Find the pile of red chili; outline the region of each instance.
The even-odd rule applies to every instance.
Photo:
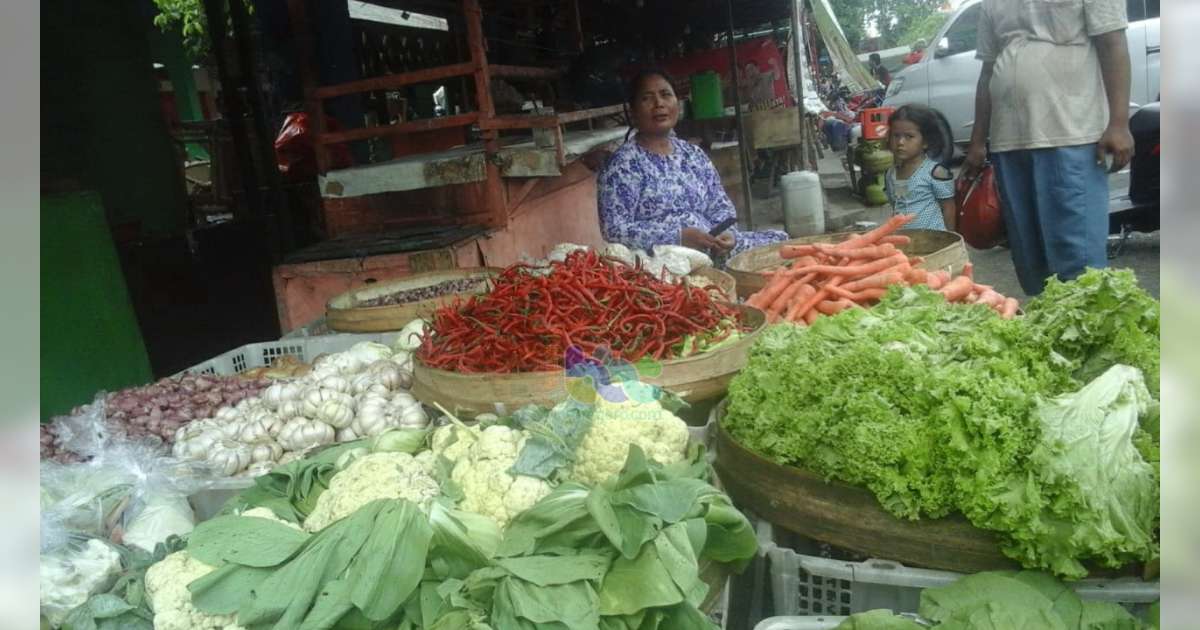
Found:
[[[421,361],[431,367],[467,373],[500,373],[562,370],[567,349],[573,347],[590,355],[605,347],[614,357],[634,362],[646,357],[657,359],[672,358],[673,349],[688,336],[723,329],[710,340],[714,343],[734,332],[727,322],[740,322],[737,311],[714,296],[719,290],[663,281],[642,270],[603,257],[591,250],[571,253],[564,261],[552,263],[549,273],[521,264],[509,267],[494,279],[494,288],[489,293],[437,311],[416,355]]]

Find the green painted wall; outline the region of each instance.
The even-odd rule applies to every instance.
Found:
[[[196,85],[192,59],[188,55],[183,46],[182,40],[176,28],[166,31],[156,28],[151,28],[148,35],[153,61],[163,64],[170,80],[177,112],[181,121],[187,122],[203,120],[203,113]],[[187,147],[189,155],[192,159],[208,159],[208,154],[202,146],[190,143]]]
[[[42,420],[66,413],[73,407],[90,401],[97,391],[107,391],[144,383],[152,379],[151,368],[113,243],[99,196],[93,192],[43,196],[41,204],[41,341],[40,397]]]
[[[138,0],[113,0],[102,2],[47,0],[42,3],[41,40],[41,168],[44,179],[71,179],[98,193],[113,224],[140,221],[147,235],[177,234],[183,230],[186,202],[183,177],[177,163],[177,154],[161,112],[147,33],[152,28],[151,15]]]

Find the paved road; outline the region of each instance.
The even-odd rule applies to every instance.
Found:
[[[1160,232],[1149,234],[1132,234],[1119,256],[1109,260],[1109,267],[1133,268],[1140,284],[1155,297],[1159,297],[1160,247]],[[1023,302],[1027,297],[1020,287],[1011,258],[1009,249],[997,247],[990,250],[977,250],[969,247],[969,256],[975,266],[975,274],[978,282],[993,285],[999,293],[1016,297]]]

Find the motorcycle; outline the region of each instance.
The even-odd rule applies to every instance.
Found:
[[[1130,165],[1130,183],[1128,193],[1113,200],[1110,206],[1109,221],[1109,235],[1118,237],[1115,241],[1110,241],[1108,254],[1110,259],[1120,255],[1130,235],[1134,232],[1150,233],[1160,229],[1160,210],[1159,203],[1160,181],[1160,139],[1159,102],[1154,102],[1139,109],[1130,119],[1130,130],[1134,140],[1134,152]]]

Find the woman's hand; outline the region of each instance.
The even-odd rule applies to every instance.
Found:
[[[722,253],[727,253],[732,250],[735,244],[735,236],[727,232],[719,237],[710,236],[707,232],[698,228],[689,227],[681,229],[681,245],[705,252],[716,251]]]

